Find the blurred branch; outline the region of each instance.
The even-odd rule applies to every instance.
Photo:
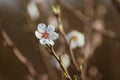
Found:
[[[96,28],[97,27],[90,26],[94,29],[93,30],[97,31],[97,32],[102,34],[104,36],[117,41],[120,41],[120,35],[116,34],[116,33],[109,30],[104,30],[106,29],[101,30]]]
[[[93,33],[92,35],[93,29],[91,26],[91,24],[87,24],[90,22],[86,21],[84,24],[84,32],[86,40],[85,41],[85,45],[82,50],[82,54],[84,55],[83,59],[83,63],[79,65],[83,66],[83,68],[81,68],[81,73],[82,71],[81,76],[82,80],[87,80],[87,71],[88,63],[88,59],[86,59],[85,54],[90,54],[92,52],[93,55],[92,48],[95,46],[89,44],[91,44],[92,37]],[[88,21],[92,21],[94,14],[94,0],[84,0],[84,12],[85,16],[90,20]]]
[[[65,0],[59,0],[59,2],[62,6],[62,8],[63,6],[65,10],[69,12],[74,16],[84,23],[88,22],[89,20],[89,18],[83,14],[80,10],[76,9],[75,10],[72,6],[71,8],[71,4],[70,6]]]
[[[59,3],[63,6],[65,10],[69,12],[74,16],[80,20],[78,21],[81,21],[86,24],[91,25],[91,22],[89,18],[79,10],[77,10],[73,8],[64,0],[59,0]],[[100,33],[105,36],[111,39],[118,41],[120,41],[120,36],[118,35],[114,32],[109,30],[105,30],[105,28],[103,31],[99,31],[99,30],[94,28],[95,27],[89,26],[93,28],[93,30],[95,30],[95,31]],[[116,4],[117,6],[118,2],[118,1],[119,1],[119,5],[120,5],[120,1],[119,0],[114,0],[113,0]],[[91,12],[91,13],[86,15],[90,15],[90,14],[93,15],[91,14],[93,12]],[[89,2],[88,4],[90,5]],[[88,28],[87,26],[86,28]],[[86,3],[86,5],[87,5],[87,4]],[[92,10],[93,10],[93,9],[92,8]],[[85,10],[85,12],[86,12],[86,11]],[[111,34],[112,34],[112,35],[111,36]],[[116,1],[117,1],[117,2],[116,2]]]
[[[28,61],[26,57],[24,57],[17,47],[16,47],[14,43],[11,39],[7,33],[3,28],[1,22],[0,25],[0,30],[2,35],[9,47],[12,47],[10,48],[14,51],[13,52],[15,55],[20,61],[22,63],[25,65],[29,72],[32,77],[35,78],[37,74],[37,72],[33,66],[31,62]]]

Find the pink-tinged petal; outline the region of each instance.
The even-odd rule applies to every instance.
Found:
[[[50,39],[48,39],[47,42],[47,44],[52,45],[54,45],[54,42]]]
[[[54,26],[50,24],[49,26],[48,24],[47,31],[48,32],[54,32],[55,31],[55,27]]]
[[[47,39],[43,38],[39,40],[41,44],[42,45],[46,45],[47,43]]]
[[[42,37],[42,34],[37,31],[35,31],[35,36],[39,39],[43,38]]]
[[[40,24],[38,24],[38,31],[41,33],[46,31],[46,25],[42,23]]]
[[[52,40],[56,40],[55,39],[59,38],[59,36],[56,32],[52,32],[51,34],[50,32],[50,37],[48,37]]]

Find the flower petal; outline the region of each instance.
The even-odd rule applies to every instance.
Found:
[[[43,45],[47,45],[45,44],[54,45],[54,43],[51,39],[47,39],[43,38],[39,40],[42,46]]]
[[[48,24],[47,31],[48,32],[54,32],[55,31],[55,27],[54,26],[50,24],[49,26]]]
[[[38,24],[38,31],[41,32],[41,33],[46,31],[46,25],[42,23],[40,24]]]
[[[83,47],[85,44],[85,40],[83,35],[82,35],[78,37],[77,45],[80,47]]]
[[[50,39],[48,39],[47,42],[47,44],[54,45],[54,42]]]
[[[56,32],[52,32],[51,34],[50,32],[50,37],[48,37],[52,40],[56,40],[55,39],[59,38],[59,36]]]
[[[42,34],[37,31],[35,31],[35,36],[39,39],[43,38],[42,37]]]
[[[47,43],[47,39],[43,38],[39,40],[41,44],[42,45],[46,45]]]
[[[77,46],[77,42],[73,41],[71,41],[70,45],[72,49],[75,49]]]

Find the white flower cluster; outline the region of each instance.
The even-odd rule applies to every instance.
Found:
[[[54,33],[55,29],[53,25],[48,25],[48,27],[46,27],[46,25],[42,23],[38,25],[38,30],[35,31],[35,34],[38,39],[41,39],[39,40],[42,45],[46,45],[46,44],[50,45],[54,45],[53,39],[54,40],[56,39],[60,37],[59,36],[55,31]]]

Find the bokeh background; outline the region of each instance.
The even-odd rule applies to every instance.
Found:
[[[30,61],[40,76],[39,80],[47,80],[47,75],[49,79],[50,80],[59,80],[60,74],[56,75],[58,72],[51,63],[49,56],[51,55],[43,55],[48,53],[47,52],[41,50],[45,50],[44,49],[43,45],[42,48],[39,43],[34,34],[34,32],[36,29],[38,24],[40,23],[44,23],[48,24],[49,20],[51,20],[54,18],[52,12],[51,6],[52,2],[52,0],[35,0],[37,8],[38,8],[39,15],[32,19],[28,12],[28,4],[32,1],[28,0],[0,0],[0,25],[2,28],[8,35],[22,54],[24,56]],[[100,80],[120,80],[120,41],[109,38],[105,36],[104,35],[102,44],[98,47],[96,49],[93,56],[89,61],[89,65],[94,66],[96,66],[100,73],[101,73],[102,79]],[[33,79],[29,77],[29,72],[25,65],[17,58],[13,51],[13,47],[9,46],[3,36],[2,32],[1,30],[0,37],[0,80],[33,80]],[[105,13],[104,18],[105,28],[114,32],[119,35],[120,33],[120,13],[118,9],[120,4],[116,7],[117,4],[113,2],[115,1],[109,0],[94,0],[94,9],[96,10],[98,5],[103,5],[106,10],[106,15]],[[67,33],[72,30],[78,30],[84,33],[83,28],[83,24],[74,16],[62,6],[61,8],[62,10],[62,16],[65,32]],[[84,11],[84,0],[66,0],[66,1],[71,7],[75,9],[80,9],[83,13]],[[59,43],[55,45],[55,50],[59,49],[56,47],[60,44]],[[102,10],[99,12],[103,12]]]

